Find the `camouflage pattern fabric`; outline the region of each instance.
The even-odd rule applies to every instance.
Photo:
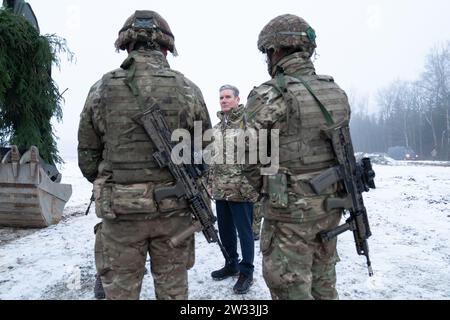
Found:
[[[108,177],[114,182],[126,184],[137,183],[150,183],[157,184],[174,183],[173,179],[168,170],[160,170],[158,165],[153,158],[153,154],[156,150],[153,144],[143,128],[132,119],[137,113],[142,112],[134,96],[124,82],[127,78],[129,70],[121,68],[108,73],[98,82],[91,89],[81,116],[78,134],[78,156],[80,169],[85,177],[92,182],[99,176]],[[150,96],[158,101],[165,114],[171,130],[180,129],[186,129],[194,136],[194,121],[201,121],[204,131],[212,127],[206,106],[201,92],[196,85],[180,73],[170,69],[168,62],[162,53],[158,51],[139,50],[132,52],[123,64],[124,68],[130,68],[129,63],[136,67],[135,78],[140,87],[143,97]]]
[[[150,264],[157,300],[188,300],[188,276],[187,271],[193,267],[195,260],[195,255],[194,251],[195,245],[193,236],[177,248],[171,248],[166,241],[169,237],[186,229],[191,223],[191,217],[175,217],[173,218],[158,218],[148,221],[133,222],[129,221],[113,221],[105,220],[96,232],[95,257],[97,272],[101,277],[107,300],[138,300],[140,295],[147,253],[151,256]]]
[[[307,55],[303,57],[307,58],[311,57],[316,47],[316,41],[315,43],[316,36],[315,32],[305,20],[295,15],[289,14],[284,14],[273,19],[264,27],[259,36],[258,41],[258,49],[264,53],[270,50],[275,50],[286,48],[295,49],[299,49]]]
[[[98,167],[102,157],[103,147],[101,136],[98,132],[105,132],[105,123],[101,119],[98,113],[101,94],[100,88],[102,84],[102,80],[100,80],[92,86],[85,103],[85,108],[81,114],[78,132],[78,140],[79,144],[78,149],[78,164],[84,176],[92,184],[98,175]],[[94,121],[96,124],[96,127],[94,127]],[[96,110],[96,114],[92,113]],[[95,121],[91,118],[96,118]]]
[[[101,276],[107,299],[138,299],[139,297],[147,252],[149,253],[152,263],[151,267],[155,284],[156,298],[161,299],[187,299],[187,270],[194,265],[194,251],[193,238],[186,240],[179,248],[171,249],[167,243],[168,238],[187,228],[191,222],[191,213],[186,201],[169,198],[156,203],[153,193],[155,187],[173,186],[175,182],[168,170],[159,168],[152,157],[156,147],[142,128],[131,119],[141,111],[135,97],[124,82],[130,74],[129,69],[133,70],[136,81],[141,88],[143,98],[150,96],[159,102],[172,131],[179,128],[194,132],[194,121],[202,121],[203,131],[212,127],[203,97],[198,87],[180,73],[171,69],[162,52],[142,49],[131,53],[121,68],[108,73],[98,82],[91,89],[81,116],[78,134],[78,156],[79,166],[83,174],[89,181],[93,182],[97,216],[103,220],[101,231],[97,233],[96,250],[97,273]]]
[[[346,93],[336,85],[331,77],[316,75],[314,67],[310,59],[305,59],[301,53],[294,53],[280,60],[275,69],[284,71],[284,79],[276,78],[254,89],[250,94],[246,108],[247,126],[258,132],[262,129],[280,129],[280,167],[279,174],[285,175],[286,187],[287,206],[279,206],[266,198],[264,202],[264,222],[262,238],[264,278],[274,299],[337,299],[335,284],[336,280],[334,267],[337,261],[336,240],[326,244],[317,243],[316,239],[317,233],[337,226],[343,213],[339,209],[327,212],[324,207],[324,200],[328,197],[338,197],[342,191],[342,187],[339,183],[330,187],[320,195],[316,195],[309,185],[309,181],[328,168],[337,164],[330,143],[321,136],[320,129],[326,122],[317,102],[297,78],[301,77],[309,83],[317,96],[327,108],[335,121],[350,118],[350,109]],[[249,181],[258,191],[267,186],[263,182],[259,165],[245,165],[243,172]],[[285,91],[280,86],[280,82],[285,85]],[[273,190],[283,190],[283,188],[273,188]]]
[[[117,39],[115,43],[116,50],[126,50],[126,49],[130,43],[141,42],[147,42],[160,45],[166,47],[174,56],[178,55],[175,45],[175,38],[166,20],[156,12],[147,10],[137,11],[129,17],[120,31]],[[136,19],[142,19],[146,21],[150,21],[154,24],[152,29],[134,27]]]
[[[259,201],[255,203],[254,202],[253,219],[253,226],[252,224],[253,234],[255,235],[259,235],[261,232],[262,221],[263,215],[263,207],[261,202]]]
[[[263,254],[263,275],[274,300],[335,300],[339,298],[336,288],[336,277],[335,266],[339,259],[336,248],[337,239],[325,244],[321,243],[317,240],[317,233],[324,230],[328,230],[337,227],[340,221],[340,214],[334,214],[322,219],[301,224],[294,224],[279,222],[271,220],[264,222],[261,239],[261,250]]]
[[[223,145],[215,144],[214,155],[213,160],[214,164],[210,170],[208,183],[212,191],[212,195],[215,200],[220,200],[238,202],[254,202],[258,199],[258,194],[243,175],[242,172],[243,165],[237,163],[237,150],[235,147],[232,152],[226,148],[227,144],[232,145],[236,145],[235,141],[237,141],[238,136],[245,127],[243,122],[244,106],[240,105],[226,114],[219,112],[218,116],[221,122],[215,126],[216,133],[220,134],[223,138]]]

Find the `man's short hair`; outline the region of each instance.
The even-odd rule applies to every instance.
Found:
[[[226,90],[230,90],[233,91],[235,97],[239,97],[240,93],[238,88],[234,86],[230,85],[223,85],[220,89],[220,93]]]

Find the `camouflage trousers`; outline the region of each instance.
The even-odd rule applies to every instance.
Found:
[[[253,233],[254,235],[258,234],[259,235],[261,231],[262,220],[263,216],[263,209],[262,211],[263,205],[260,203],[262,202],[256,202],[254,205],[254,209],[253,213],[254,213],[252,229],[253,229]]]
[[[335,267],[339,259],[336,248],[337,238],[327,243],[320,243],[316,237],[318,232],[334,228],[340,223],[341,214],[334,214],[324,218],[299,224],[284,223],[265,219],[262,232],[261,243],[261,248],[263,255],[263,276],[274,300],[338,300],[338,294],[336,288],[336,274]]]
[[[177,248],[171,248],[167,242],[168,238],[187,228],[190,224],[192,219],[188,216],[183,217],[157,218],[146,221],[113,221],[104,219],[102,223],[97,227],[95,249],[95,256],[97,273],[101,278],[107,299],[112,300],[139,300],[147,255],[149,253],[151,270],[154,282],[155,293],[157,300],[188,300],[188,270],[193,267],[195,259],[195,241],[193,236]]]

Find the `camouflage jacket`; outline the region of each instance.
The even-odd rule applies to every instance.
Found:
[[[197,86],[180,73],[171,69],[165,57],[158,51],[140,50],[131,52],[121,68],[108,73],[91,88],[81,115],[78,134],[78,160],[81,171],[85,178],[94,183],[96,205],[105,204],[105,212],[109,210],[131,216],[138,214],[145,218],[143,214],[152,214],[158,211],[176,209],[180,201],[173,199],[156,204],[153,198],[153,188],[157,185],[171,185],[175,182],[167,168],[160,169],[153,158],[155,146],[142,127],[133,121],[133,116],[142,111],[136,98],[124,83],[132,69],[128,69],[130,64],[135,66],[134,73],[143,98],[152,97],[159,103],[165,115],[171,130],[184,129],[194,133],[194,121],[202,121],[203,131],[211,128],[210,118],[201,92]],[[111,208],[107,207],[108,202],[112,203]],[[105,187],[111,185],[110,190]]]
[[[268,184],[273,178],[263,177],[260,170],[264,167],[259,162],[255,165],[248,164],[244,166],[243,173],[251,184],[261,193],[265,193],[269,190],[282,190],[287,200],[287,206],[276,205],[270,206],[266,212],[266,218],[290,223],[306,221],[310,219],[316,219],[328,214],[323,208],[323,200],[329,196],[336,196],[340,185],[335,185],[324,191],[323,195],[316,195],[309,185],[309,181],[324,170],[337,164],[331,143],[322,137],[320,130],[326,123],[325,117],[317,102],[302,81],[306,82],[331,115],[335,122],[350,118],[350,108],[346,94],[334,81],[332,77],[316,75],[313,63],[301,57],[301,54],[295,53],[280,60],[276,68],[282,71],[273,79],[254,89],[249,96],[246,108],[247,129],[254,129],[260,139],[259,133],[267,129],[267,134],[274,130],[279,131],[279,157],[278,174],[285,175],[287,182],[279,182],[285,186],[272,188]],[[247,147],[247,152],[260,152],[261,143],[253,143]]]
[[[228,113],[220,112],[217,115],[221,122],[214,127],[215,135],[219,135],[221,143],[214,143],[214,149],[213,164],[210,170],[209,175],[208,184],[211,189],[214,200],[221,200],[237,202],[256,202],[258,195],[252,186],[249,184],[247,179],[243,176],[242,171],[243,166],[238,162],[237,153],[238,147],[235,142],[238,142],[237,137],[242,133],[245,128],[244,112],[245,108],[242,104]],[[230,147],[227,151],[227,143],[234,146],[232,150]],[[245,145],[243,145],[242,151],[245,151]]]

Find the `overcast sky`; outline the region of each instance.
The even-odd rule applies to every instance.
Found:
[[[147,1],[139,0],[117,1],[95,0],[28,0],[36,15],[43,34],[54,33],[66,39],[70,48],[76,55],[76,63],[69,64],[63,61],[61,72],[54,70],[54,76],[61,90],[69,89],[65,94],[64,117],[63,123],[55,125],[56,133],[60,137],[59,148],[63,157],[76,155],[78,122],[89,88],[105,73],[118,67],[126,57],[125,52],[115,53],[114,43],[118,33],[127,18],[136,10],[154,10],[161,14],[168,22],[175,36],[179,56],[175,58],[169,54],[169,62],[173,68],[183,73],[200,87],[211,114],[212,122],[217,122],[216,114],[219,109],[218,88],[226,82],[240,87],[243,103],[252,88],[269,79],[263,55],[257,50],[256,43],[260,31],[271,19],[281,14],[289,13],[301,16],[316,30],[318,44],[316,65],[317,73],[332,75],[341,87],[353,95],[375,97],[377,91],[397,79],[408,80],[416,79],[422,71],[426,55],[432,47],[450,40],[450,1],[446,0],[342,0],[338,1],[328,0],[305,1],[299,0],[254,1],[160,0]]]

